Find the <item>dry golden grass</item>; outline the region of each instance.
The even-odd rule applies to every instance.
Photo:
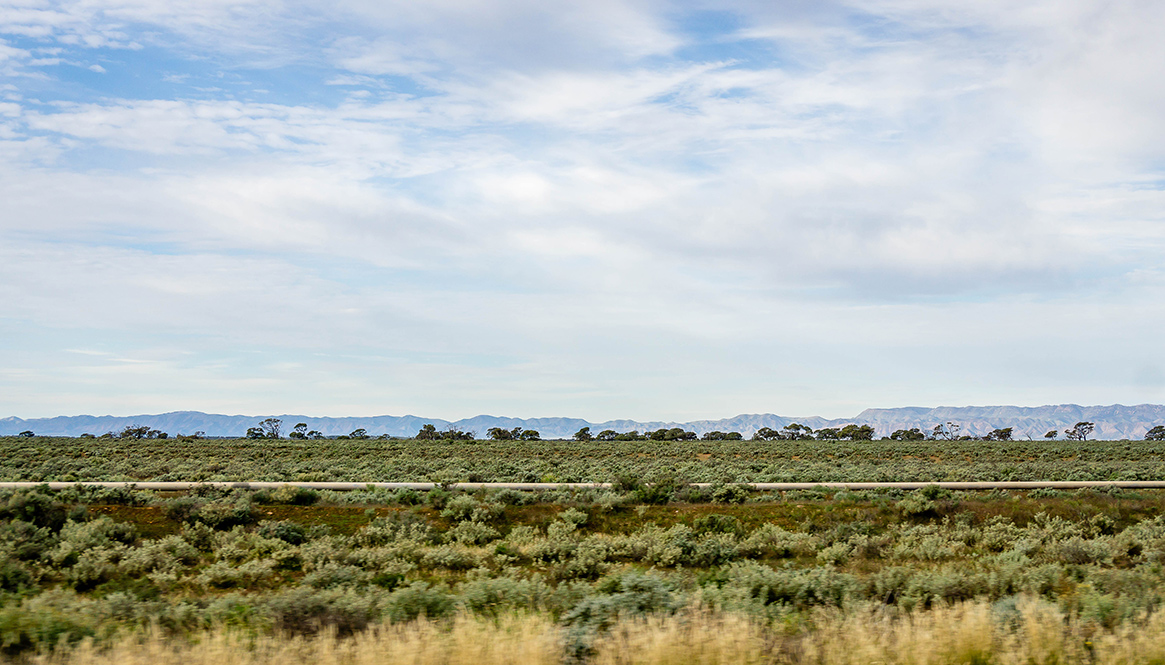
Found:
[[[1002,665],[1165,665],[1165,612],[1109,630],[1072,620],[1044,601],[1030,600],[1019,603],[1017,614],[1001,624],[988,603],[976,602],[895,617],[883,610],[820,614],[811,631],[791,635],[767,628],[739,615],[699,611],[670,616],[623,621],[595,642],[591,662],[600,665],[746,665],[776,663],[827,665],[974,665],[990,663]],[[324,665],[435,665],[553,664],[564,662],[561,630],[548,617],[529,613],[494,620],[462,616],[450,622],[419,621],[397,626],[379,626],[347,639],[326,634],[313,637],[249,637],[223,630],[204,633],[192,640],[168,639],[152,633],[127,636],[100,649],[91,642],[32,659],[42,665],[152,665],[159,662],[186,665],[290,665],[297,662]]]
[[[50,665],[291,665],[301,663],[318,665],[442,665],[511,663],[556,665],[563,661],[558,627],[547,617],[513,615],[493,621],[462,616],[451,622],[416,621],[407,624],[377,626],[349,638],[339,639],[334,634],[280,638],[269,636],[248,637],[239,633],[221,630],[204,633],[191,640],[166,639],[153,631],[144,635],[128,636],[104,648],[98,648],[90,641],[83,642],[75,649],[37,658],[35,662]]]

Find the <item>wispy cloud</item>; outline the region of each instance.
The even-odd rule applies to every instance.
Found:
[[[1165,317],[1161,266],[1165,83],[1164,10],[1151,3],[974,3],[970,5],[901,0],[867,3],[749,4],[708,9],[688,3],[597,2],[566,8],[526,2],[489,3],[107,2],[27,2],[0,7],[0,73],[8,99],[0,104],[0,323],[12,367],[20,354],[60,368],[76,366],[53,349],[88,349],[87,336],[133,339],[137,347],[189,348],[189,356],[140,364],[154,378],[198,376],[199,391],[164,390],[156,408],[202,408],[225,394],[256,411],[334,409],[427,412],[449,418],[483,411],[678,418],[731,415],[724,411],[843,414],[865,406],[909,403],[1152,401],[1163,396],[1142,368],[1165,365],[1150,330]],[[66,378],[50,372],[0,380],[21,415],[46,415]],[[264,363],[244,363],[275,404],[221,360],[240,348],[263,349]],[[69,399],[117,411],[108,393],[85,388]],[[351,357],[396,358],[369,370]],[[119,358],[143,357],[114,343]]]

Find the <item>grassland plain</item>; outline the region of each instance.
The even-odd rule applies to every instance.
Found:
[[[1155,441],[917,441],[611,441],[480,441],[360,439],[311,441],[224,439],[107,440],[43,437],[0,437],[0,481],[178,480],[339,481],[605,482],[620,476],[647,478],[669,475],[686,482],[934,481],[1001,480],[1165,480],[1165,442]]]
[[[92,487],[0,491],[0,648],[7,659],[57,663],[154,662],[167,658],[200,662],[459,663],[475,662],[714,663],[1002,662],[1165,663],[1165,516],[1165,490],[951,492],[946,490],[751,492],[733,481],[762,481],[776,467],[817,454],[826,469],[852,473],[839,480],[869,480],[846,469],[847,460],[921,474],[928,463],[977,481],[982,468],[1057,468],[1062,480],[1109,462],[1105,478],[1158,479],[1158,444],[1139,442],[1054,443],[742,442],[645,443],[340,441],[296,443],[223,440],[130,442],[32,438],[0,440],[4,480],[175,479],[179,469],[198,470],[209,479],[380,480],[384,469],[423,468],[431,480],[525,480],[491,473],[525,473],[524,464],[551,473],[588,473],[577,480],[617,480],[615,488],[535,492],[374,490],[331,492],[288,487],[264,491],[209,488],[178,494]],[[347,478],[328,473],[331,463],[343,468]],[[694,489],[685,480],[717,483]]]

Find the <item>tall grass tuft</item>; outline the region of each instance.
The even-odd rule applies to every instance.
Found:
[[[156,630],[126,636],[100,648],[89,638],[75,646],[32,658],[39,665],[156,665],[160,663],[180,663],[184,665],[288,665],[292,663],[328,665],[488,665],[508,663],[536,665],[559,665],[563,660],[558,628],[547,615],[514,614],[494,620],[462,615],[448,622],[439,622],[422,619],[402,624],[373,626],[348,638],[338,638],[334,631],[308,636],[258,636],[222,629],[197,634],[187,639],[165,637]]]

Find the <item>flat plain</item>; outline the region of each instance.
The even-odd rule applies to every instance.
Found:
[[[113,440],[33,437],[0,439],[0,481],[162,480],[377,481],[385,480],[614,482],[613,489],[433,491],[398,490],[316,491],[287,486],[261,491],[209,487],[174,493],[99,487],[0,489],[0,646],[9,659],[45,662],[284,662],[295,653],[310,661],[346,663],[413,662],[786,663],[928,662],[1149,663],[1165,657],[1165,517],[1165,490],[908,491],[750,491],[745,482],[907,480],[1143,480],[1164,478],[1160,442],[786,441],[653,442],[334,440]]]
[[[268,481],[607,482],[622,475],[646,479],[668,475],[682,482],[949,481],[1063,480],[1165,480],[1165,442],[1155,441],[749,441],[486,441],[387,439],[351,439],[341,440],[155,439],[123,440],[40,437],[0,439],[0,480],[7,481],[168,481]]]

